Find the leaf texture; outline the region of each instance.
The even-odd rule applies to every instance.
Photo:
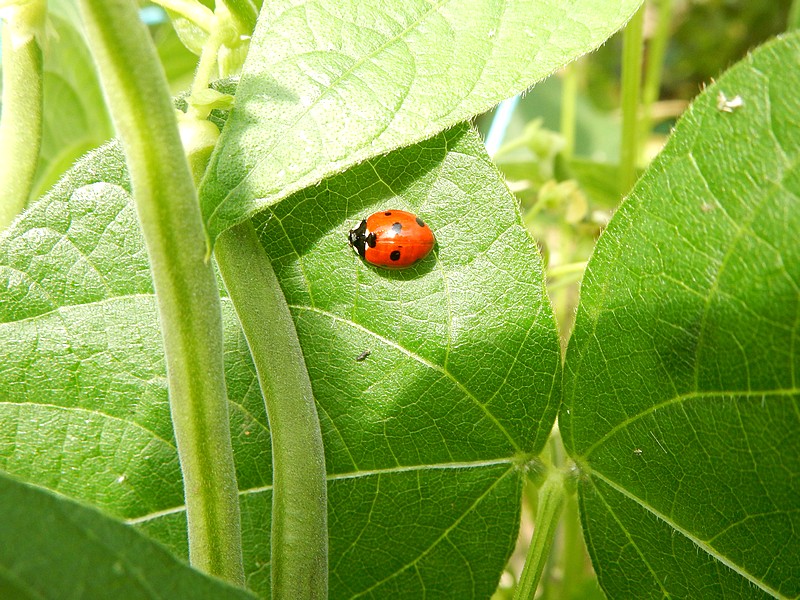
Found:
[[[516,538],[524,466],[544,445],[556,414],[559,389],[559,347],[552,313],[545,296],[538,250],[520,223],[515,204],[474,133],[464,125],[421,144],[373,160],[300,193],[255,222],[292,309],[320,413],[330,485],[331,597],[419,597],[420,592],[485,598],[494,588]],[[0,467],[14,475],[94,505],[133,524],[185,557],[185,527],[180,473],[169,418],[163,356],[146,256],[130,199],[130,188],[119,149],[113,143],[89,155],[0,239],[0,340],[5,351],[0,361]],[[248,587],[264,595],[269,591],[269,515],[272,479],[268,423],[249,354],[228,299],[223,298],[226,368],[234,448],[241,496]],[[347,231],[367,214],[386,205],[413,210],[427,220],[439,239],[434,255],[409,272],[382,272],[363,264],[347,245]],[[441,573],[455,570],[458,576],[443,581]]]

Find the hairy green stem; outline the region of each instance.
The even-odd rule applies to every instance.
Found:
[[[133,194],[152,269],[165,352],[172,419],[183,476],[187,513],[190,563],[198,569],[240,585],[244,583],[237,484],[233,460],[224,375],[221,314],[218,290],[211,264],[205,261],[206,243],[196,192],[178,133],[177,123],[164,74],[146,27],[138,20],[137,4],[132,0],[79,0],[91,50],[96,61],[116,129],[120,136],[132,182]]]
[[[639,151],[639,138],[638,133],[640,96],[642,75],[643,35],[643,22],[645,6],[642,6],[635,14],[625,29],[623,35],[622,90],[622,134],[620,160],[620,192],[622,196],[626,195],[635,184]]]
[[[277,600],[323,599],[327,597],[327,504],[325,459],[319,421],[304,359],[291,314],[270,262],[251,223],[247,221],[226,231],[216,242],[215,253],[224,281],[238,315],[254,361],[267,410],[272,441],[273,485],[271,547],[271,569],[272,599]]]
[[[545,565],[549,558],[554,536],[564,504],[566,494],[562,471],[553,469],[538,491],[538,501],[533,536],[515,595],[515,600],[533,600]]]
[[[26,206],[32,188],[40,150],[42,134],[42,105],[43,71],[42,54],[39,42],[39,34],[43,32],[45,9],[45,3],[40,0],[33,0],[23,5],[7,8],[2,26],[2,112],[0,116],[0,230],[5,229]]]
[[[648,44],[647,62],[645,68],[645,76],[642,94],[642,102],[643,106],[641,128],[641,139],[645,140],[652,130],[652,106],[658,100],[665,53],[669,36],[672,12],[672,0],[655,0],[656,12],[656,25],[654,33]]]

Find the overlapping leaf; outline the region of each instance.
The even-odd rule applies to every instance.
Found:
[[[800,243],[800,95],[800,36],[794,35],[770,44],[737,65],[701,95],[676,129],[673,138],[611,222],[587,268],[579,312],[565,367],[565,406],[560,419],[564,439],[583,472],[580,490],[586,537],[602,585],[611,597],[797,597],[800,592],[800,388]]]
[[[589,0],[574,0],[566,4],[547,0],[515,1],[454,0],[363,3],[358,1],[320,0],[313,1],[284,0],[266,3],[262,8],[240,84],[236,104],[201,191],[202,208],[212,239],[231,225],[328,176],[373,157],[426,138],[486,110],[507,97],[521,91],[578,56],[598,46],[631,16],[641,0],[620,0],[600,3]]]
[[[122,597],[132,600],[147,600],[185,598],[220,600],[254,600],[255,596],[197,572],[177,560],[162,547],[122,524],[102,515],[97,511],[32,486],[21,483],[0,474],[0,541],[0,597],[11,600],[25,598],[47,599],[80,598],[86,600],[101,600],[111,597]]]

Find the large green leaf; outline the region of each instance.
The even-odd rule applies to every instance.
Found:
[[[463,126],[420,144],[371,161],[296,195],[257,220],[258,229],[292,308],[320,412],[330,481],[331,596],[419,597],[423,588],[430,594],[485,598],[493,590],[515,540],[524,467],[543,446],[555,416],[560,352],[551,310],[545,296],[538,250],[520,224],[516,206],[474,132]],[[146,258],[130,201],[130,187],[118,149],[112,144],[90,155],[0,239],[0,374],[0,467],[33,482],[92,503],[139,526],[181,554],[186,550],[179,468],[169,418],[162,351]],[[269,588],[270,451],[266,416],[247,348],[228,300],[224,299],[226,364],[237,471],[241,492],[248,584],[265,594]],[[362,263],[347,245],[347,231],[369,212],[389,206],[414,210],[425,218],[439,237],[436,252],[415,271],[380,272]]]
[[[84,600],[115,598],[151,600],[185,598],[219,600],[254,600],[255,596],[197,572],[177,560],[164,549],[130,528],[101,514],[95,510],[0,474],[0,556],[0,597],[10,600],[80,598]]]
[[[800,370],[800,121],[800,36],[793,35],[769,44],[733,68],[699,97],[677,128],[668,145],[615,216],[599,242],[584,281],[579,311],[565,366],[565,404],[560,418],[564,440],[581,469],[580,496],[586,537],[602,586],[614,598],[679,597],[797,597],[800,593],[800,395],[797,375]]]
[[[326,177],[375,156],[420,141],[492,107],[501,100],[523,90],[576,57],[597,47],[631,16],[641,0],[573,0],[565,5],[543,0],[518,1],[500,0],[387,0],[378,3],[332,0],[302,1],[282,0],[266,3],[262,9],[243,71],[235,106],[201,190],[203,210],[212,239],[229,226]]]

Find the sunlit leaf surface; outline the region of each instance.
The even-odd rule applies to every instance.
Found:
[[[544,446],[557,409],[559,350],[552,314],[545,296],[538,249],[520,224],[516,206],[474,133],[464,125],[428,141],[368,162],[289,199],[255,222],[295,317],[321,418],[330,484],[331,596],[417,597],[441,589],[462,598],[485,598],[492,592],[515,542],[524,465]],[[0,467],[24,479],[96,505],[135,524],[184,556],[186,539],[180,474],[169,417],[163,357],[146,257],[130,200],[130,187],[118,149],[112,144],[88,156],[0,240],[0,341],[4,350],[0,362]],[[248,584],[261,594],[269,591],[269,520],[271,472],[268,425],[250,357],[228,299],[223,302],[232,433],[241,493]],[[390,207],[410,209],[424,217],[439,241],[433,255],[408,272],[379,271],[363,263],[347,245],[347,231],[370,212]]]

